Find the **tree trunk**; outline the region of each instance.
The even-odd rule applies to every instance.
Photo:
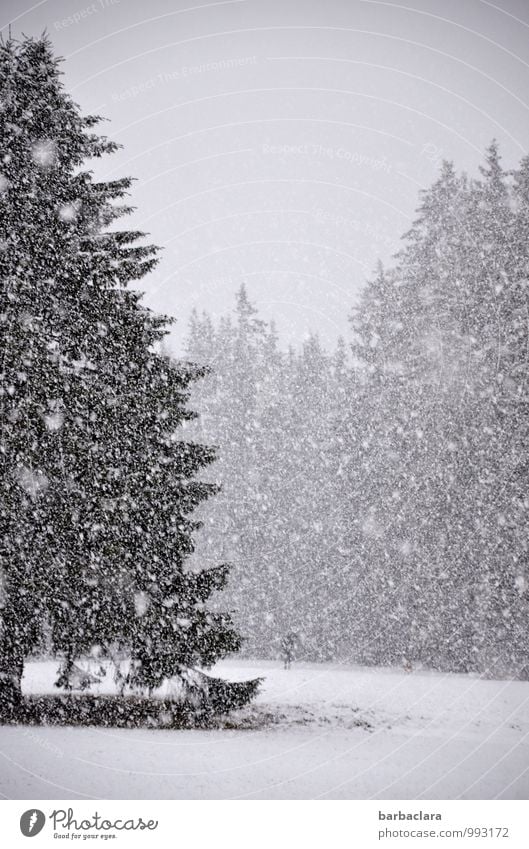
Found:
[[[5,720],[11,720],[19,718],[22,704],[22,693],[21,682],[23,671],[23,659],[20,657],[8,657],[5,652],[0,659],[0,719]]]
[[[10,721],[19,719],[21,715],[23,702],[21,682],[26,658],[30,652],[32,643],[31,630],[28,626],[26,611],[20,604],[7,603],[0,611],[0,719]],[[14,592],[11,597],[16,597]]]

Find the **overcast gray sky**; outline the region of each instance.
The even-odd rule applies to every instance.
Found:
[[[333,345],[339,333],[347,333],[347,315],[358,291],[380,257],[387,262],[413,217],[418,190],[432,183],[442,157],[455,160],[457,167],[476,173],[484,147],[496,136],[509,167],[527,152],[529,133],[529,2],[525,0],[411,0],[406,4],[373,0],[227,0],[220,2],[109,0],[3,0],[0,22],[5,29],[10,21],[13,35],[41,33],[46,27],[64,64],[66,86],[85,112],[96,111],[110,119],[103,131],[125,147],[102,165],[100,175],[110,178],[129,173],[137,178],[132,198],[137,207],[134,225],[151,232],[153,241],[165,248],[159,268],[144,283],[146,304],[179,319],[172,338],[175,352],[180,352],[189,313],[194,306],[220,314],[232,308],[233,293],[244,280],[265,317],[276,317],[283,343],[299,344],[309,329],[318,331],[326,345]]]

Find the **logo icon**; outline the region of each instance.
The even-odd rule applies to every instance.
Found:
[[[30,809],[23,813],[20,819],[20,828],[23,835],[27,837],[32,837],[38,835],[44,826],[46,818],[44,813],[38,809]]]

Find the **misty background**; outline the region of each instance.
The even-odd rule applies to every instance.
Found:
[[[104,180],[131,173],[136,179],[132,199],[137,209],[131,224],[150,233],[152,241],[164,247],[161,263],[143,284],[147,306],[178,318],[170,339],[174,353],[182,354],[190,310],[206,308],[216,318],[233,311],[233,295],[243,282],[263,318],[276,318],[280,343],[300,346],[310,330],[318,332],[325,347],[333,347],[339,334],[348,334],[347,319],[354,299],[379,258],[388,261],[411,222],[420,189],[432,183],[443,158],[453,159],[457,167],[475,175],[484,147],[496,136],[506,167],[514,167],[525,151],[529,125],[529,111],[526,101],[529,79],[529,13],[523,0],[502,3],[425,1],[410,5],[370,0],[311,2],[276,0],[229,0],[207,3],[119,0],[23,2],[8,0],[0,12],[3,33],[38,35],[46,28],[58,54],[64,57],[65,84],[84,112],[97,112],[109,120],[101,129],[124,147],[109,163],[95,163],[96,174]]]

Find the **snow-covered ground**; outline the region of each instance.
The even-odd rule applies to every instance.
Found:
[[[219,729],[182,731],[76,728],[0,727],[0,793],[6,798],[218,798],[298,799],[309,798],[529,798],[529,683],[482,680],[471,676],[369,669],[352,666],[296,664],[287,672],[274,662],[233,660],[219,664],[214,671],[235,681],[263,675],[267,678],[255,705],[237,713]],[[55,668],[50,662],[30,664],[25,681],[27,691],[49,690]]]

